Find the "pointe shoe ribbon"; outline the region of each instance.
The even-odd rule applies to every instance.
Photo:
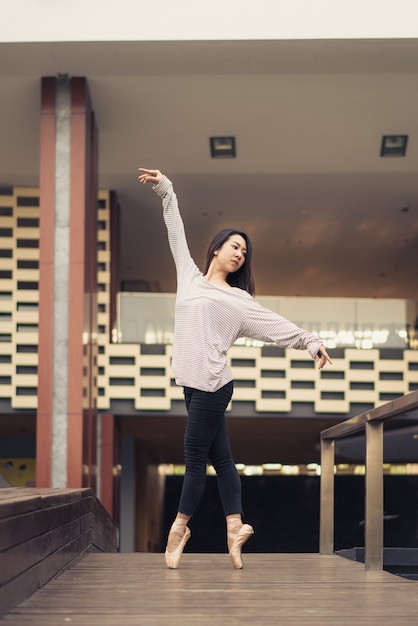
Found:
[[[253,527],[247,524],[243,524],[243,525],[240,529],[236,534],[232,533],[228,533],[229,538],[234,538],[233,543],[229,552],[230,557],[234,568],[237,569],[242,569],[243,567],[241,556],[241,549],[244,544],[254,532]]]
[[[184,535],[181,539],[179,544],[172,552],[168,552],[167,548],[165,552],[165,557],[167,568],[172,569],[177,569],[185,546],[191,535],[190,529],[186,525]]]

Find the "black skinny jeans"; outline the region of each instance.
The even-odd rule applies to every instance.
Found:
[[[219,491],[225,515],[236,514],[242,514],[241,493],[241,481],[233,460],[226,426],[225,411],[232,396],[233,388],[232,381],[214,393],[201,391],[190,387],[184,387],[185,402],[188,414],[184,440],[186,470],[179,505],[179,511],[184,514],[192,516],[202,496],[206,483],[206,467],[208,458],[216,471]]]

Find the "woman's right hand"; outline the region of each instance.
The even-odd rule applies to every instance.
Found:
[[[155,185],[159,183],[163,175],[159,170],[147,169],[143,168],[139,168],[139,172],[143,172],[138,177],[139,182],[143,184],[150,182]]]

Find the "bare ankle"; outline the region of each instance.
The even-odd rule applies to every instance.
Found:
[[[178,513],[170,529],[170,530],[167,542],[167,549],[171,552],[176,549],[179,544],[183,538],[186,531],[187,522],[191,519],[188,515],[178,512]]]
[[[236,536],[243,525],[241,514],[233,514],[226,516],[227,532],[227,540],[228,550],[230,550],[234,541]]]
[[[182,540],[184,536],[186,527],[184,525],[184,528],[174,529],[172,528],[169,533],[167,543],[167,549],[169,552],[173,552],[175,550]]]

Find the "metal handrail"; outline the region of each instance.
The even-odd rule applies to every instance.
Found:
[[[405,414],[418,408],[418,391],[414,391],[343,422],[335,425],[321,432],[321,475],[320,530],[320,553],[325,555],[334,554],[334,489],[335,457],[335,441],[344,437],[360,432],[365,431],[366,439],[366,470],[365,509],[365,570],[383,570],[383,425],[386,420]]]

